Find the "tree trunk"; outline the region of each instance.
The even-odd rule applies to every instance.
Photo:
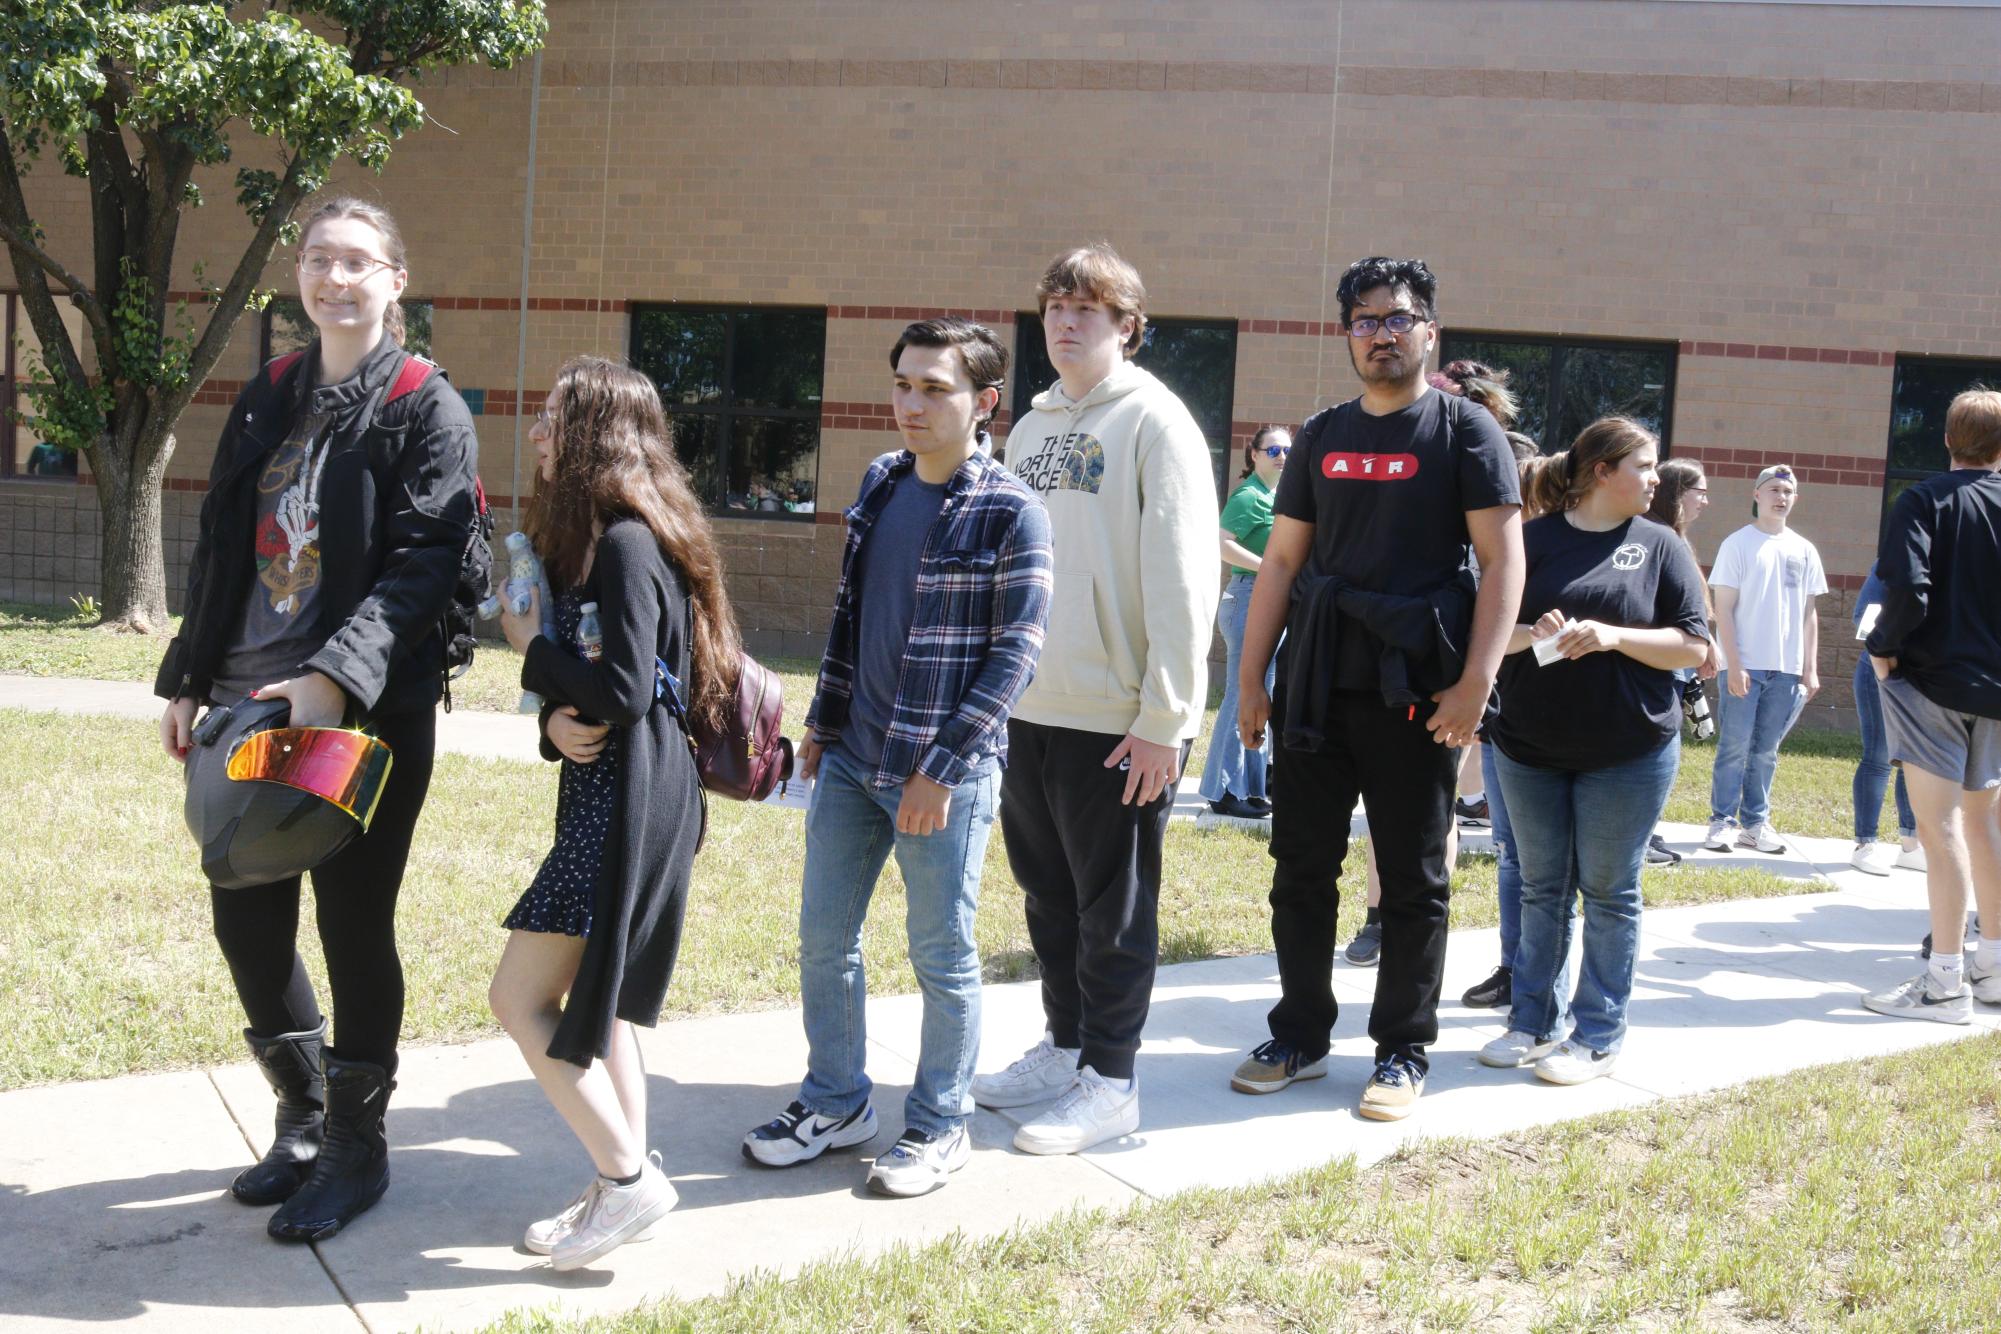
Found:
[[[104,626],[141,633],[163,633],[168,627],[162,535],[162,485],[166,463],[172,452],[174,437],[170,434],[149,449],[143,440],[134,452],[137,466],[128,465],[112,438],[105,438],[93,457],[101,513],[101,600]]]

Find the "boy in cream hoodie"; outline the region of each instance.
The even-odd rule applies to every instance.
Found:
[[[1012,872],[1025,893],[1029,931],[1040,969],[1047,1030],[1042,1041],[1004,1071],[974,1079],[974,1099],[989,1108],[1050,1104],[1021,1126],[1014,1143],[1026,1153],[1070,1153],[1135,1131],[1140,1121],[1134,1066],[1155,972],[1162,842],[1177,783],[1207,703],[1206,663],[1218,599],[1215,542],[1220,520],[1209,450],[1191,414],[1171,391],[1130,360],[1143,343],[1145,294],[1137,270],[1101,242],[1060,255],[1041,279],[1037,294],[1049,355],[1060,377],[1008,434],[1007,464],[1046,504],[1053,536],[1054,589],[1043,653],[1033,681],[1008,722],[1010,759],[1002,785],[1001,820]]]

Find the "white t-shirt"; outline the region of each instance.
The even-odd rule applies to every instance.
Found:
[[[1711,587],[1737,589],[1734,625],[1741,668],[1803,674],[1805,646],[1804,619],[1810,599],[1829,591],[1822,563],[1814,544],[1790,530],[1768,535],[1752,524],[1737,530],[1723,541],[1710,576]]]

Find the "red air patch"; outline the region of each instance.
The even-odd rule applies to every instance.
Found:
[[[1323,456],[1321,467],[1324,476],[1330,479],[1377,481],[1401,481],[1415,476],[1419,470],[1419,459],[1411,453],[1377,454],[1330,452]]]

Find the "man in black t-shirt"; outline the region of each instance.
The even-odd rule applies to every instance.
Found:
[[[1436,1040],[1449,896],[1446,850],[1458,748],[1472,741],[1483,717],[1519,603],[1523,575],[1518,476],[1511,449],[1493,417],[1479,405],[1431,390],[1423,373],[1438,336],[1435,278],[1421,261],[1373,257],[1349,266],[1337,294],[1362,395],[1309,418],[1298,437],[1274,498],[1275,523],[1253,594],[1239,672],[1239,723],[1246,745],[1262,745],[1267,717],[1277,733],[1273,762],[1273,929],[1283,995],[1268,1017],[1272,1039],[1253,1050],[1231,1082],[1240,1092],[1271,1092],[1322,1074],[1337,1010],[1330,982],[1341,866],[1356,796],[1364,798],[1382,886],[1382,953],[1369,1029],[1378,1065],[1358,1108],[1367,1119],[1398,1120],[1411,1112],[1429,1070],[1425,1048]],[[1282,627],[1286,631],[1274,702],[1262,685]]]

